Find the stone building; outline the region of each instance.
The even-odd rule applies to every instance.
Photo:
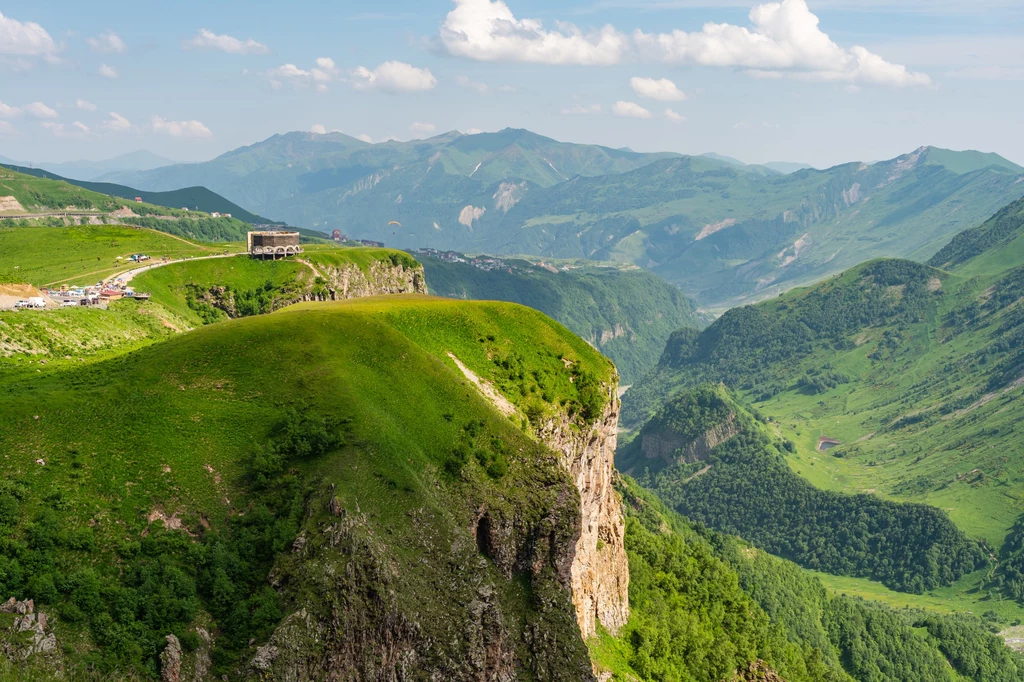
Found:
[[[300,242],[299,233],[294,231],[259,231],[247,233],[247,251],[251,257],[263,259],[277,259],[299,254],[303,252]]]

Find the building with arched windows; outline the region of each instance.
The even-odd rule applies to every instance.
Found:
[[[267,259],[278,259],[303,253],[300,243],[300,236],[298,232],[290,231],[261,231],[247,233],[247,249],[250,256],[254,258]]]

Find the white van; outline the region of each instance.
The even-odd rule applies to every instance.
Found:
[[[47,305],[46,300],[41,297],[30,297],[27,302],[28,303],[28,307],[38,309],[45,309]]]

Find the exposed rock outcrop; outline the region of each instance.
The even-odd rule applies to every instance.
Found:
[[[561,454],[561,463],[571,476],[580,494],[582,526],[571,568],[573,600],[580,629],[584,639],[596,635],[598,620],[610,633],[615,633],[627,622],[629,615],[628,591],[629,569],[624,544],[625,527],[620,498],[613,485],[619,406],[615,382],[608,389],[608,402],[603,414],[592,426],[584,430],[564,416],[558,420],[550,420],[539,429],[537,435],[547,445]]]
[[[394,526],[382,528],[368,515],[350,509],[331,486],[309,502],[309,516],[291,554],[271,575],[271,583],[280,589],[302,585],[296,608],[254,654],[246,671],[248,679],[305,682],[316,680],[413,680],[510,682],[523,678],[570,682],[594,680],[586,649],[578,635],[570,598],[571,568],[580,525],[577,498],[569,481],[549,474],[516,503],[489,499],[466,530],[444,540],[433,536],[448,512],[425,508],[410,514],[414,537],[394,546]],[[548,471],[558,471],[553,460]]]
[[[338,300],[388,294],[413,293],[426,294],[427,290],[423,267],[418,264],[414,267],[383,261],[376,261],[371,264],[367,274],[355,264],[336,266],[317,264],[315,269],[327,282],[332,300]]]
[[[735,414],[730,414],[727,420],[708,430],[695,440],[689,440],[681,434],[671,431],[645,432],[641,437],[641,451],[647,459],[662,459],[666,464],[681,463],[692,463],[706,460],[715,447],[735,436],[738,432]]]
[[[48,660],[49,666],[56,670],[60,668],[60,654],[54,633],[48,631],[49,620],[46,613],[35,611],[33,600],[19,601],[12,597],[8,601],[0,605],[0,614],[10,614],[14,616],[12,622],[6,631],[0,632],[0,653],[9,659],[18,662],[40,657]]]

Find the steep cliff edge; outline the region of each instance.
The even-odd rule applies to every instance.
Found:
[[[607,403],[603,412],[593,425],[582,429],[565,416],[547,421],[537,431],[538,438],[562,455],[560,462],[575,483],[580,496],[582,527],[571,568],[573,601],[581,633],[586,640],[597,634],[597,622],[614,635],[629,619],[629,569],[624,540],[625,527],[620,497],[614,486],[614,454],[616,449],[619,406],[616,383],[606,387]]]
[[[324,279],[328,288],[326,299],[339,300],[379,295],[407,293],[423,294],[427,293],[423,266],[411,259],[401,260],[397,258],[373,261],[366,266],[351,262],[347,263],[324,257],[315,253],[299,261],[310,267],[316,275]]]

